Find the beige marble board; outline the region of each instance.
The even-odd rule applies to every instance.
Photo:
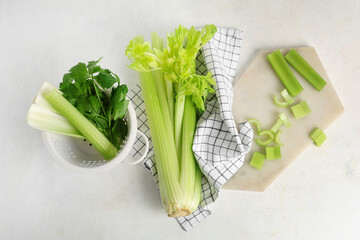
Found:
[[[251,118],[259,119],[262,125],[262,129],[270,129],[277,119],[279,113],[285,112],[289,119],[294,124],[289,128],[282,127],[283,132],[280,139],[285,145],[281,148],[282,154],[281,160],[266,160],[262,170],[257,170],[249,165],[250,159],[254,151],[259,151],[264,153],[264,149],[259,147],[254,141],[250,153],[246,155],[244,164],[241,168],[223,187],[229,189],[264,191],[296,158],[306,147],[310,146],[314,148],[316,147],[308,136],[313,128],[318,127],[325,131],[344,111],[344,109],[328,76],[322,64],[318,55],[313,47],[301,47],[295,48],[314,69],[327,81],[327,85],[319,92],[314,88],[299,74],[292,67],[291,69],[304,89],[295,99],[295,104],[300,102],[306,100],[312,112],[303,119],[296,120],[293,116],[290,107],[280,108],[275,106],[272,99],[275,94],[279,94],[284,88],[268,61],[266,56],[275,50],[265,50],[260,52],[234,87],[234,96],[232,109],[236,123],[246,121]],[[281,49],[281,51],[284,55],[291,49]]]

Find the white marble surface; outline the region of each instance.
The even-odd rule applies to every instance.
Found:
[[[265,1],[164,1],[93,1],[66,0],[58,1],[35,0],[31,1],[0,0],[0,53],[1,91],[0,98],[3,108],[0,119],[0,239],[246,239],[359,239],[360,205],[360,160],[359,156],[360,114],[359,92],[360,64],[359,60],[360,44],[360,4],[358,0],[348,1],[293,1],[289,0]],[[94,176],[80,176],[68,172],[56,164],[44,147],[40,132],[28,127],[25,122],[25,115],[34,95],[45,80],[57,85],[66,70],[77,62],[104,57],[102,64],[115,71],[131,88],[137,81],[137,75],[126,67],[127,61],[123,53],[129,39],[138,34],[149,36],[154,29],[163,34],[180,24],[200,26],[209,23],[242,29],[244,33],[243,49],[239,67],[240,76],[259,49],[310,45],[316,48],[345,108],[345,114],[327,131],[328,139],[322,148],[309,147],[264,193],[224,190],[214,206],[214,212],[206,221],[190,232],[184,232],[173,219],[169,219],[162,213],[159,195],[150,175],[142,167],[119,166],[108,172]]]

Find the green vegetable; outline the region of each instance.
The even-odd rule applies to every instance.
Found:
[[[250,162],[250,166],[251,166],[260,170],[261,169],[262,169],[264,162],[266,158],[266,156],[258,152],[254,152],[254,153]]]
[[[250,119],[247,121],[251,124],[255,125],[256,129],[257,129],[257,133],[260,133],[261,131],[261,125],[259,120],[255,119]]]
[[[268,58],[268,59],[271,65],[281,81],[291,96],[294,97],[296,96],[304,90],[289,67],[280,51],[281,50],[277,50],[266,57]]]
[[[310,138],[312,139],[316,146],[318,146],[318,147],[322,145],[322,144],[327,138],[325,134],[321,129],[317,128],[315,128],[310,134]]]
[[[283,146],[283,143],[280,142],[280,135],[282,131],[280,129],[275,135],[275,140],[274,140],[277,145],[282,146]]]
[[[44,94],[45,99],[63,116],[92,144],[106,160],[109,160],[116,156],[117,150],[113,145],[93,124],[82,114],[68,101],[66,100],[58,90],[53,90],[48,93]]]
[[[196,116],[196,109],[201,112],[205,110],[204,102],[208,94],[214,92],[212,86],[215,82],[209,72],[206,76],[196,75],[195,59],[200,48],[210,40],[216,31],[216,26],[208,25],[199,32],[193,27],[188,29],[180,25],[173,33],[169,33],[167,39],[167,47],[163,49],[161,38],[156,34],[152,34],[152,47],[149,42],[145,42],[142,37],[135,37],[129,44],[126,50],[126,54],[132,62],[129,67],[139,72],[146,109],[155,151],[155,159],[159,176],[160,193],[164,207],[169,216],[174,217],[185,216],[196,210],[201,199],[201,173],[192,151],[192,143],[195,132]],[[151,71],[156,76],[154,81]]]
[[[285,57],[285,58],[302,76],[315,88],[320,92],[327,83],[306,61],[295,49],[292,49]]]
[[[73,67],[63,76],[63,80],[60,84],[60,90],[65,98],[97,128],[118,150],[120,150],[120,146],[127,134],[127,127],[123,118],[126,114],[129,101],[125,98],[128,91],[127,85],[120,85],[119,77],[114,73],[107,69],[101,68],[98,64],[101,58],[96,61],[91,61],[87,64],[83,63],[79,63]],[[111,91],[109,96],[103,91],[105,90]]]
[[[194,205],[192,203],[195,195],[201,195],[201,189],[196,192],[194,187],[196,182],[201,182],[201,174],[196,174],[196,168],[198,168],[192,148],[193,141],[195,133],[196,125],[196,111],[193,103],[190,96],[186,96],[185,103],[185,107],[186,111],[184,112],[182,130],[182,143],[181,170],[180,183],[184,198],[185,202],[184,205],[189,207],[190,213],[196,210],[200,202]]]
[[[264,135],[270,137],[266,140],[262,140],[259,138],[256,139],[257,144],[260,146],[265,146],[272,142],[274,138],[274,133],[272,131],[268,130],[263,130],[265,131],[262,131],[257,135],[262,136]]]
[[[302,102],[291,107],[291,109],[295,118],[298,119],[300,119],[306,116],[311,113],[311,111],[308,105],[305,100]]]
[[[295,99],[294,101],[294,98],[291,97],[286,89],[285,89],[282,91],[281,92],[282,97],[286,100],[286,102],[290,104],[294,103]]]
[[[32,104],[28,112],[26,120],[28,124],[32,127],[40,130],[52,132],[61,134],[77,138],[84,138],[82,134],[71,124],[67,120],[67,119],[56,113],[47,109],[45,109],[36,104]]]
[[[274,146],[272,147],[266,147],[266,159],[269,160],[273,160],[280,159],[281,157],[281,155],[280,146]]]
[[[285,125],[287,128],[291,126],[292,124],[287,118],[285,114],[286,113],[282,113],[278,115],[280,116],[279,117],[277,121],[271,129],[270,131],[274,133],[275,134],[279,130],[282,125]]]
[[[278,118],[277,122],[276,122],[272,128],[271,127],[270,131],[275,134],[280,128],[283,124],[284,123],[282,119]]]
[[[278,95],[276,95],[273,97],[273,101],[276,106],[281,107],[285,107],[290,105],[288,104],[290,103],[286,102],[280,100]]]
[[[288,128],[293,124],[287,119],[289,118],[287,118],[285,113],[281,113],[280,115],[279,113],[279,119],[280,119],[282,120],[284,125]]]
[[[156,89],[156,85],[153,76],[151,72],[139,72],[141,86],[147,115],[155,153],[155,160],[158,173],[160,193],[165,210],[170,216],[178,217],[188,214],[187,209],[183,209],[182,202],[183,199],[179,181],[180,177],[180,172],[175,143],[170,131],[167,130],[159,101],[158,95]],[[138,37],[135,41],[143,42],[142,38]],[[137,55],[133,55],[135,60]],[[135,52],[131,54],[137,54]]]

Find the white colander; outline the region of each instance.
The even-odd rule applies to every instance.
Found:
[[[115,158],[111,159],[110,161],[104,160],[102,156],[97,151],[88,141],[54,133],[47,132],[43,132],[44,141],[47,148],[50,153],[59,164],[67,169],[77,173],[92,174],[102,172],[111,168],[122,162],[131,165],[139,163],[144,159],[148,151],[149,145],[148,139],[141,131],[137,130],[137,118],[131,100],[128,106],[128,112],[125,117],[128,128],[128,134],[121,147],[121,149]],[[139,159],[134,159],[128,155],[136,139],[137,133],[143,138],[146,146],[145,146],[144,150]]]

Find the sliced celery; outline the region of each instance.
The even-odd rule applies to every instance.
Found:
[[[315,128],[310,134],[310,138],[312,139],[316,146],[321,146],[322,144],[327,138],[325,134],[321,129],[317,128]]]
[[[255,125],[255,126],[257,130],[258,135],[261,131],[261,125],[259,120],[255,119],[250,119],[247,121],[251,124]]]
[[[274,133],[269,130],[266,130],[262,131],[257,135],[262,136],[264,135],[270,137],[266,140],[262,140],[259,138],[256,139],[257,144],[260,146],[265,146],[272,142],[274,138]]]
[[[287,119],[289,118],[287,118],[285,113],[281,113],[280,115],[279,113],[279,119],[280,119],[282,120],[284,125],[288,128],[293,124]]]
[[[262,169],[264,162],[266,158],[266,156],[258,152],[254,152],[254,153],[250,162],[250,166],[251,166],[260,170],[261,169]]]
[[[93,124],[83,115],[69,102],[66,100],[58,90],[53,90],[48,93],[44,94],[44,98],[64,117],[93,145],[104,158],[105,160],[109,160],[116,156],[117,150],[113,145]]]
[[[299,82],[294,75],[291,70],[284,58],[280,50],[276,50],[276,51],[267,56],[268,60],[278,76],[284,86],[292,97],[296,96],[303,91],[303,89]]]
[[[281,92],[282,97],[286,100],[286,102],[290,104],[294,103],[295,99],[294,101],[294,98],[291,97],[286,89],[285,89],[282,91]]]
[[[291,107],[291,109],[295,118],[298,119],[300,119],[306,116],[311,113],[311,111],[308,105],[305,100],[302,102]]]
[[[275,135],[275,140],[274,140],[277,145],[282,146],[283,146],[283,143],[280,142],[280,135],[282,131],[280,129]]]
[[[281,157],[281,153],[280,146],[274,146],[272,147],[266,147],[266,159],[269,160],[273,160],[280,159]]]
[[[292,49],[285,57],[286,60],[304,77],[313,87],[319,91],[321,91],[323,88],[327,83],[306,61],[295,49]]]
[[[280,100],[278,95],[276,95],[273,97],[273,101],[276,106],[281,107],[285,107],[290,105],[288,104],[290,103],[286,102]]]
[[[283,120],[279,118],[278,119],[277,121],[272,128],[271,127],[270,131],[275,134],[280,128],[283,124]]]
[[[26,120],[29,126],[40,130],[52,132],[73,137],[78,138],[84,139],[84,137],[73,125],[69,123],[69,121],[62,116],[52,111],[43,108],[35,104],[32,104],[28,112]]]

